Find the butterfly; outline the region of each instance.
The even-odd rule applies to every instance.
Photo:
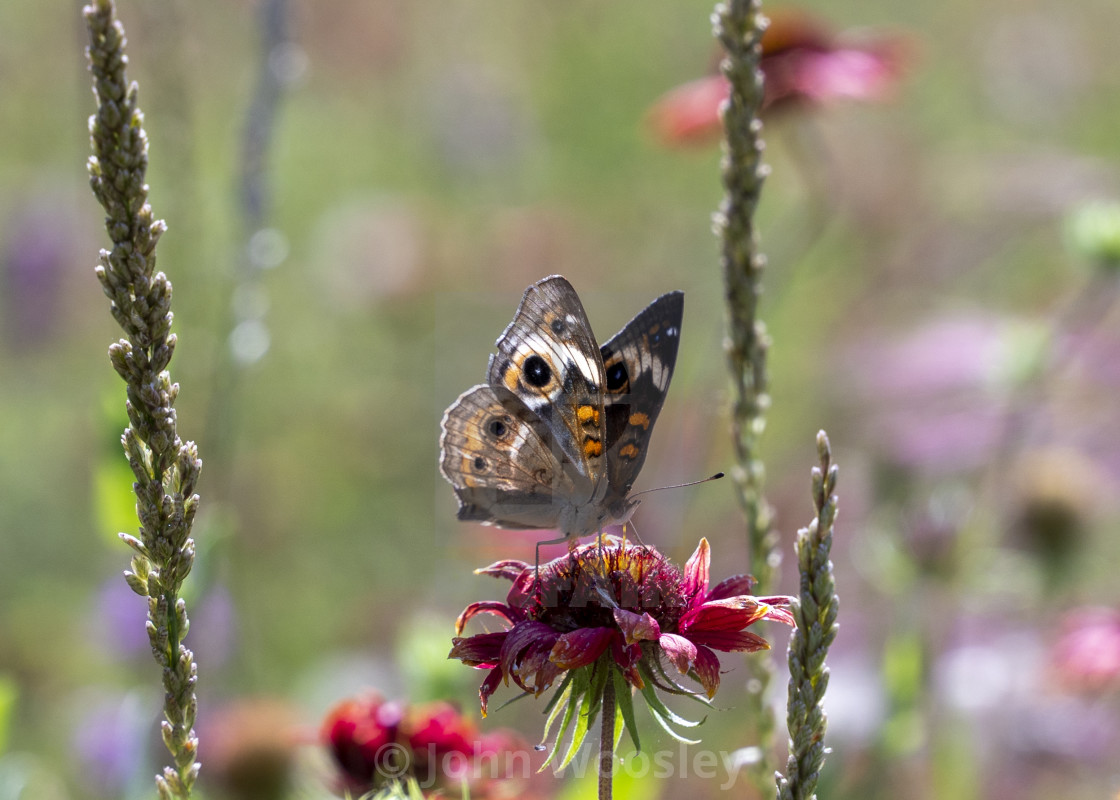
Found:
[[[516,529],[555,529],[564,535],[550,544],[599,532],[606,526],[627,522],[640,501],[628,495],[645,459],[652,429],[666,397],[677,357],[683,311],[683,293],[678,291],[659,296],[602,346],[598,345],[579,297],[567,279],[554,274],[528,287],[513,319],[496,343],[497,353],[490,356],[486,382],[466,390],[446,411],[441,422],[440,471],[453,487],[459,503],[457,519]]]

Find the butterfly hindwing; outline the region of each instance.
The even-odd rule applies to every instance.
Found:
[[[445,413],[441,426],[441,472],[454,487],[460,504],[458,519],[483,521],[503,527],[524,528],[548,528],[557,524],[563,505],[557,501],[571,492],[572,488],[561,461],[549,446],[549,436],[542,423],[516,397],[500,388],[478,385],[461,395]]]
[[[683,293],[678,291],[663,295],[652,302],[601,348],[605,371],[604,396],[606,423],[605,427],[608,473],[612,496],[623,496],[628,493],[644,462],[653,426],[664,402],[675,366],[683,316]]]

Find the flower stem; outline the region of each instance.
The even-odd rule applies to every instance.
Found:
[[[812,469],[813,497],[818,516],[809,525],[798,532],[797,547],[800,576],[800,597],[791,608],[797,624],[789,645],[788,656],[790,674],[787,707],[787,722],[790,739],[787,776],[777,775],[778,800],[809,800],[813,798],[826,752],[824,742],[827,719],[821,704],[830,677],[824,660],[838,629],[836,622],[838,607],[830,555],[833,527],[837,511],[836,485],[838,470],[832,462],[829,440],[822,430],[817,437],[820,466]]]
[[[756,316],[766,259],[760,251],[753,219],[768,170],[762,162],[763,144],[759,114],[763,98],[763,79],[760,67],[762,34],[766,26],[759,0],[729,0],[716,6],[713,18],[716,34],[727,54],[720,67],[730,83],[730,95],[722,111],[725,129],[724,150],[721,168],[725,195],[714,221],[721,240],[721,258],[729,320],[727,354],[734,387],[732,429],[737,465],[733,475],[747,523],[752,573],[761,595],[770,592],[777,560],[776,539],[772,530],[772,510],[763,495],[764,468],[758,456],[758,441],[765,427],[765,413],[769,406],[767,359],[769,340],[764,323]]]
[[[763,494],[764,471],[757,444],[765,426],[765,414],[769,406],[767,358],[770,339],[757,313],[766,259],[758,248],[758,237],[753,218],[768,170],[762,162],[763,145],[759,115],[763,99],[763,77],[760,69],[762,33],[768,23],[761,13],[761,0],[728,0],[717,5],[713,15],[714,32],[726,54],[720,66],[730,85],[730,95],[722,110],[725,132],[721,169],[725,195],[714,221],[721,240],[721,258],[729,323],[726,351],[734,389],[731,427],[737,465],[732,472],[746,523],[750,566],[759,594],[771,594],[780,555],[770,507]],[[774,770],[767,753],[776,726],[765,696],[774,671],[770,657],[748,659],[747,700],[745,710],[751,741],[759,744],[764,755],[749,767],[749,777],[760,794],[769,791]]]
[[[146,171],[149,148],[137,100],[138,87],[127,80],[124,31],[111,0],[97,0],[84,9],[90,44],[87,50],[98,108],[89,125],[93,154],[88,163],[91,189],[106,211],[106,226],[114,249],[101,251],[96,274],[110,300],[112,314],[127,336],[109,347],[110,362],[126,384],[126,405],[129,421],[121,440],[134,475],[140,535],[119,534],[135,552],[125,578],[132,590],[147,599],[149,637],[155,659],[160,666],[165,693],[162,738],[175,763],[155,778],[160,800],[189,799],[199,768],[196,759],[198,741],[195,734],[197,666],[192,652],[182,644],[190,626],[180,590],[193,564],[195,549],[190,533],[200,497],[193,492],[202,466],[195,445],[179,439],[174,404],[179,389],[167,370],[177,341],[171,330],[171,283],[162,272],[155,272],[155,247],[166,225],[154,218],[147,198]]]
[[[613,676],[609,676],[605,684],[602,700],[602,723],[599,762],[598,783],[598,800],[611,800],[612,794],[613,768],[615,736],[616,699]]]

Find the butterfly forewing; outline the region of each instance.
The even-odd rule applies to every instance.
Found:
[[[601,348],[605,371],[604,396],[608,473],[612,496],[623,496],[628,493],[644,462],[652,430],[667,393],[674,369],[678,350],[683,312],[683,292],[673,292],[658,297]]]
[[[567,458],[592,485],[597,485],[606,474],[602,410],[603,366],[597,343],[579,297],[569,282],[560,276],[550,276],[529,287],[511,323],[497,342],[498,353],[491,358],[487,379],[492,386],[503,387],[515,395],[547,425]]]

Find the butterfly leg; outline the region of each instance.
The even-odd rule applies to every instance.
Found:
[[[632,533],[635,540],[642,548],[649,550],[650,548],[641,538],[639,535],[635,525],[631,519],[623,525],[623,530],[624,536],[628,530]]]
[[[541,541],[536,544],[535,555],[535,566],[534,570],[536,591],[538,603],[541,599],[540,595],[541,587],[539,573],[539,565],[540,557],[539,553],[541,545],[547,545],[558,544],[567,541],[569,544],[569,549],[573,548],[577,539],[568,535],[564,535],[556,539]]]

